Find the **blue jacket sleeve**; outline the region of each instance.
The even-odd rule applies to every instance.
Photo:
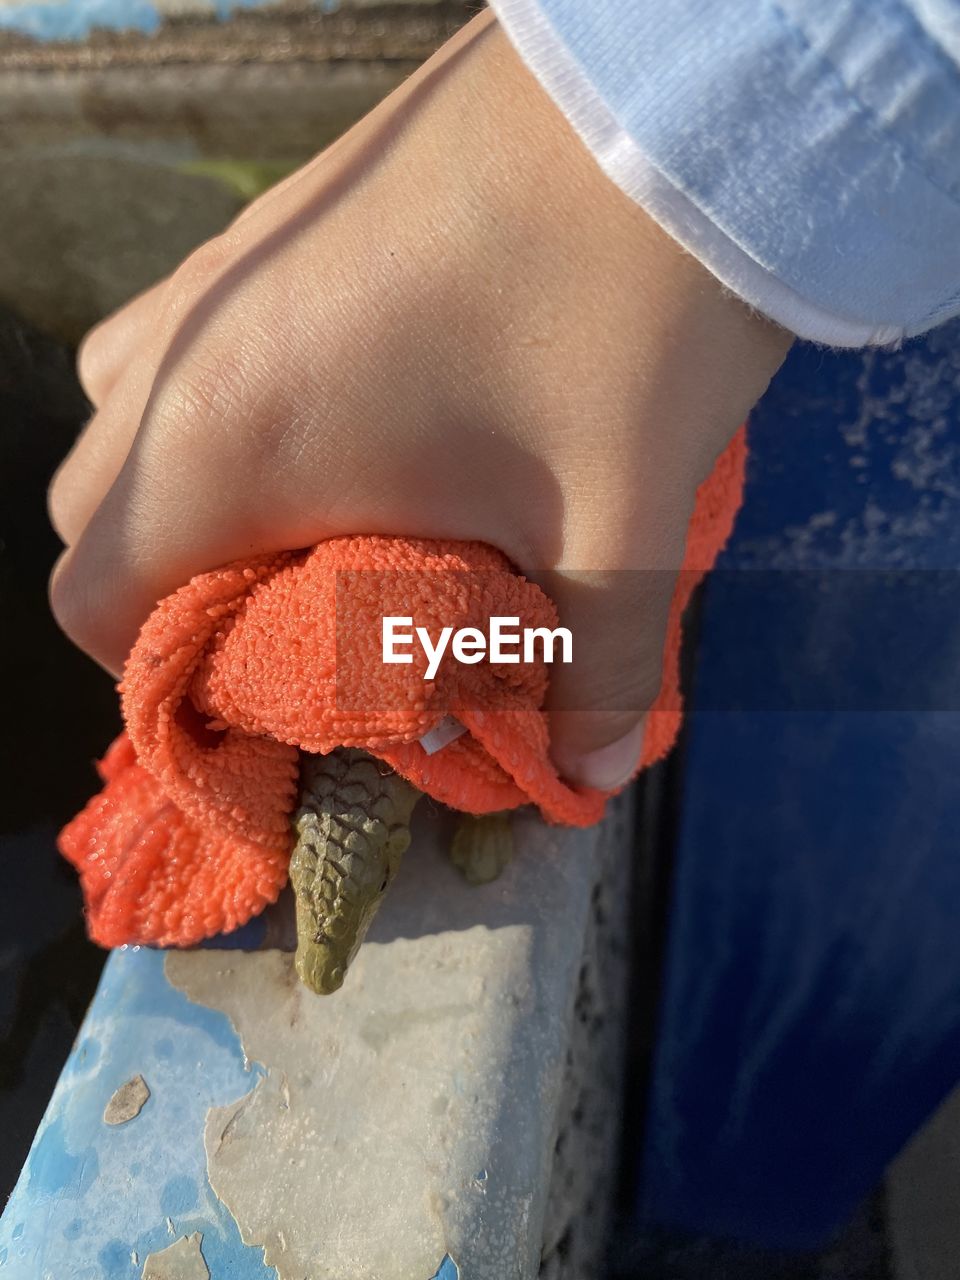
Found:
[[[491,6],[519,53],[589,147],[604,171],[741,298],[803,338],[841,346],[896,343],[960,313],[960,0],[491,0]]]

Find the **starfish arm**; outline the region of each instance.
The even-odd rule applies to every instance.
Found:
[[[294,818],[296,841],[290,861],[290,878],[296,898],[297,938],[296,969],[303,983],[320,995],[339,989],[410,843],[409,819],[421,793],[409,783],[361,751],[341,749],[325,756],[305,756],[302,770],[300,807]]]

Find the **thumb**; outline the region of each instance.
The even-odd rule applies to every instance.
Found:
[[[550,717],[552,757],[560,773],[567,781],[610,791],[626,783],[637,769],[642,749],[644,717],[660,690],[664,640],[676,573],[669,569],[597,571],[556,571],[543,577],[542,584],[556,603],[562,624],[572,633],[572,662],[552,666],[548,706]]]

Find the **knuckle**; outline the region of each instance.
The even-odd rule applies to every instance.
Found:
[[[51,611],[58,625],[77,646],[97,661],[115,671],[122,665],[122,658],[118,656],[114,626],[120,602],[129,598],[136,584],[128,573],[118,573],[119,566],[112,562],[103,566],[89,555],[78,555],[75,550],[64,553],[51,575],[48,585],[48,595]]]
[[[65,476],[66,466],[62,465],[55,474],[49,485],[47,495],[47,511],[52,526],[64,542],[69,543],[72,539],[73,530],[72,507],[69,485]]]
[[[87,581],[70,560],[61,559],[51,575],[48,587],[49,604],[54,617],[61,629],[81,648],[90,649],[93,633],[95,611]]]
[[[226,232],[205,242],[191,252],[175,270],[170,278],[166,297],[175,304],[191,300],[208,289],[221,273],[233,254],[233,238]]]
[[[97,325],[84,336],[77,353],[76,362],[77,374],[83,389],[88,398],[95,406],[99,406],[105,393],[111,363],[109,355],[112,344],[112,322],[108,320]]]

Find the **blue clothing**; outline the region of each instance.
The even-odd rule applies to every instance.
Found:
[[[491,0],[491,6],[521,55],[612,178],[740,297],[802,337],[840,346],[895,343],[960,313],[960,0]]]

